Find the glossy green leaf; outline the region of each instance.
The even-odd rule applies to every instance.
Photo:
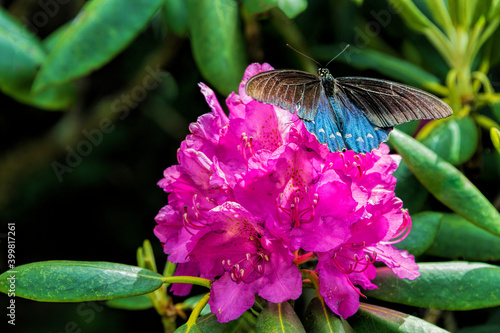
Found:
[[[499,13],[500,15],[500,2],[498,1],[492,1],[490,10],[488,12],[487,10],[488,19],[490,20],[497,16]]]
[[[219,323],[215,315],[211,313],[197,318],[196,322],[197,326],[201,329],[203,333],[221,333],[244,332],[250,332],[254,331],[255,325],[255,318],[250,312],[246,312],[237,319],[226,323]]]
[[[125,2],[118,0],[92,0],[87,3],[77,17],[73,20],[64,33],[58,39],[41,68],[39,73],[35,79],[34,90],[41,90],[51,85],[64,83],[88,74],[108,62],[127,46],[140,32],[149,21],[152,16],[163,2],[162,0],[130,0]]]
[[[439,200],[455,212],[482,228],[500,237],[500,214],[495,208],[482,194],[463,174],[450,164],[443,160],[432,151],[414,139],[399,131],[394,130],[391,135],[391,142],[408,166],[424,186]]]
[[[24,82],[30,82],[34,76],[38,66],[45,60],[45,53],[38,38],[34,35],[24,26],[14,18],[9,15],[4,9],[0,7],[0,86],[3,90],[13,85],[16,86]]]
[[[346,63],[360,69],[373,69],[390,77],[398,81],[426,89],[435,93],[447,94],[447,89],[439,83],[441,82],[437,77],[421,68],[409,62],[392,56],[385,53],[370,49],[363,49],[362,51],[358,50],[352,51],[346,51],[344,55],[337,59]]]
[[[227,329],[230,325],[230,323],[219,323],[217,320],[216,316],[211,313],[197,318],[196,323],[202,332],[207,333],[225,332],[229,331]]]
[[[479,133],[476,125],[472,118],[468,117],[465,117],[460,119],[451,119],[442,122],[433,129],[426,138],[422,139],[421,142],[426,146],[431,149],[448,162],[454,165],[459,165],[469,160],[476,151],[479,139]]]
[[[70,26],[70,25],[71,24],[67,23],[59,27],[45,38],[42,42],[43,49],[48,53],[54,48],[58,41],[61,36],[63,36],[66,31]]]
[[[396,128],[401,131],[409,135],[413,135],[415,133],[419,126],[419,121],[413,121],[401,124],[400,124],[395,127]]]
[[[183,35],[186,33],[188,25],[188,21],[187,6],[185,0],[164,0],[164,13],[168,27],[175,33],[179,35]]]
[[[287,17],[291,19],[294,18],[301,13],[307,8],[307,0],[278,0],[278,7],[284,12]]]
[[[360,307],[355,315],[348,319],[348,322],[357,333],[372,332],[387,332],[385,333],[398,332],[405,333],[409,332],[414,333],[444,333],[448,331],[431,324],[425,320],[403,313],[386,308],[369,304],[360,303]]]
[[[425,252],[432,244],[440,229],[441,220],[443,215],[442,213],[434,212],[428,211],[430,212],[422,212],[411,216],[412,222],[412,228],[408,237],[395,245],[398,249],[402,249],[406,250],[412,255],[417,256]]]
[[[182,304],[183,308],[194,309],[199,302],[205,297],[205,294],[200,294],[188,298],[182,302]],[[209,304],[207,304],[200,313],[202,316],[211,313]]]
[[[422,32],[432,27],[433,23],[419,10],[412,0],[389,0],[390,3],[403,18],[408,25],[408,26],[417,31]]]
[[[143,310],[148,309],[154,307],[150,299],[147,295],[143,295],[114,299],[107,301],[106,304],[108,307],[126,310]]]
[[[244,0],[243,2],[248,10],[250,14],[255,14],[265,12],[277,6],[278,4],[278,0]]]
[[[33,92],[31,88],[32,86],[31,82],[17,86],[11,86],[12,90],[6,89],[4,92],[20,102],[39,108],[51,111],[63,110],[68,108],[75,103],[77,96],[77,91],[76,87],[73,83],[54,85],[47,88],[42,91]]]
[[[174,333],[205,333],[199,326],[195,324],[191,326],[188,326],[186,323],[175,330]]]
[[[495,121],[489,117],[481,114],[477,114],[473,116],[475,122],[480,126],[484,128],[489,130],[493,127],[499,129],[500,131],[500,124]]]
[[[432,246],[425,253],[446,258],[479,261],[491,261],[500,260],[500,237],[495,236],[488,232],[472,224],[458,215],[446,213],[448,214],[443,214],[443,218],[441,222],[441,226]]]
[[[366,295],[387,301],[421,307],[448,310],[470,310],[491,307],[500,306],[500,267],[481,263],[455,262],[448,262],[444,263],[419,263],[421,276],[414,280],[400,279],[387,267],[377,269],[377,276],[372,282],[377,285],[377,289],[363,291]]]
[[[307,8],[307,0],[245,0],[244,2],[249,12],[253,14],[257,13],[261,13],[269,10],[275,7],[279,7],[285,14],[289,18],[293,18],[302,12]]]
[[[303,323],[304,323],[304,327],[307,332],[316,332],[320,333],[325,332],[336,332],[341,333],[345,332],[345,330],[341,320],[338,316],[331,311],[329,307],[325,305],[323,301],[316,297],[314,297],[308,305]]]
[[[300,320],[289,303],[288,302],[278,303],[274,303],[268,302],[266,306],[259,316],[256,325],[256,332],[287,332],[294,333],[305,332],[304,328]]]
[[[221,93],[227,95],[232,91],[236,91],[243,75],[246,64],[243,41],[238,23],[238,7],[236,1],[232,0],[188,0],[189,25],[191,35],[190,39],[194,57],[198,67],[205,79]]]
[[[39,66],[46,60],[46,55],[41,43],[29,30],[13,18],[0,7],[0,90],[10,96],[23,103],[50,110],[57,110],[66,108],[73,103],[76,97],[76,91],[74,86],[70,85],[53,87],[41,93],[33,93],[31,90],[32,83]]]
[[[500,130],[499,130],[496,128],[492,127],[490,130],[490,134],[491,140],[496,150],[500,153]]]
[[[453,33],[455,29],[446,4],[444,0],[426,0],[427,7],[433,9],[428,12],[433,17],[434,21],[438,25],[447,33]]]
[[[96,300],[107,300],[116,298],[133,296],[151,292],[159,288],[162,284],[162,276],[154,272],[133,266],[106,262],[61,261],[42,261],[16,267],[16,273],[8,271],[0,275],[0,291],[6,293],[9,288],[9,276],[15,276],[16,280],[15,286],[16,296],[38,301],[57,302],[76,302]]]

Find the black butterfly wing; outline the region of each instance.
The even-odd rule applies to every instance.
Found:
[[[353,104],[357,109],[361,110],[373,125],[384,128],[390,127],[407,122],[419,119],[436,119],[446,117],[452,115],[452,109],[445,103],[438,98],[428,93],[418,89],[394,82],[383,80],[360,77],[343,77],[334,79],[338,90],[337,93],[341,101],[347,99],[345,107],[349,108],[349,102]]]
[[[271,104],[284,108],[293,113],[297,112],[297,116],[302,119],[309,121],[313,121],[316,115],[319,101],[324,90],[318,77],[307,72],[295,70],[273,70],[260,73],[252,77],[246,82],[245,89],[248,95],[256,100],[264,103]]]

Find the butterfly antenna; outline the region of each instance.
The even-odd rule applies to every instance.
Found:
[[[325,67],[328,67],[329,64],[344,52],[350,45],[351,44],[347,44],[341,52],[339,53],[328,62]]]
[[[288,44],[285,45],[288,47],[299,54],[318,64],[319,67],[322,67],[322,65],[317,61],[303,53],[297,50]]]

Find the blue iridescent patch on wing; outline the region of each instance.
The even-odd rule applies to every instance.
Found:
[[[318,104],[316,115],[313,121],[304,121],[305,126],[309,132],[314,134],[320,143],[327,143],[328,147],[331,152],[340,151],[346,148],[339,126],[338,115],[340,114],[332,112],[332,107],[330,102],[326,96],[322,96]]]
[[[307,130],[315,135],[320,143],[326,143],[331,151],[340,151],[345,148],[360,153],[365,153],[370,151],[379,147],[380,143],[388,140],[388,136],[391,129],[377,127],[370,123],[365,115],[357,108],[351,104],[346,105],[346,101],[341,102],[335,97],[330,97],[322,96],[318,105],[317,113],[313,122],[304,121]]]
[[[336,114],[340,113],[342,121],[342,135],[347,149],[353,150],[358,153],[370,152],[371,150],[379,147],[380,143],[388,140],[389,134],[392,128],[380,128],[372,124],[361,110],[345,99],[342,99],[342,103],[337,97],[329,97],[330,103]]]

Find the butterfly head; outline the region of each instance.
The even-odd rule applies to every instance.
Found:
[[[319,68],[317,72],[317,74],[320,78],[325,79],[330,75],[331,75],[329,69],[327,68]]]
[[[327,93],[327,95],[331,96],[335,94],[337,88],[334,77],[331,75],[329,69],[325,68],[319,68],[317,74],[320,80],[323,87]]]
[[[328,68],[319,68],[317,72],[317,74],[319,78],[322,82],[331,82],[333,83],[335,81]]]

